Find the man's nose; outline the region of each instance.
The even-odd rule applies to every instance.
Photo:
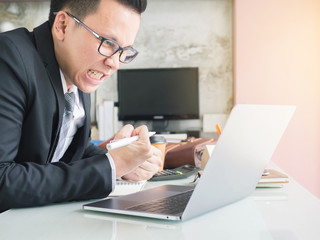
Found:
[[[119,60],[120,55],[120,51],[116,53],[110,57],[106,57],[104,61],[104,64],[108,66],[114,70],[116,70],[121,66],[121,62]]]

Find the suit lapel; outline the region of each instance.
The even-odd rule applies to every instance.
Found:
[[[54,130],[53,128],[53,141],[51,145],[48,157],[48,161],[50,161],[52,157],[58,141],[59,131],[61,127],[64,108],[65,103],[62,85],[60,76],[59,67],[55,57],[53,40],[50,26],[48,22],[45,23],[34,29],[34,33],[35,43],[39,53],[42,59],[52,86],[54,90],[56,97],[56,103],[58,107],[58,124]]]
[[[59,66],[56,60],[54,50],[54,46],[50,27],[48,22],[47,22],[34,29],[34,33],[36,45],[39,53],[44,63],[50,80],[55,92],[57,99],[59,110],[59,123],[61,123],[64,107],[64,97],[59,70]]]
[[[90,112],[90,94],[85,93],[80,90],[78,90],[79,92],[79,96],[82,101],[85,113],[85,119],[83,129],[83,136],[81,136],[83,141],[83,146],[82,144],[83,149],[85,149],[89,136],[91,127]]]

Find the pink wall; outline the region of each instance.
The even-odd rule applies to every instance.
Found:
[[[296,112],[272,159],[279,166],[301,184],[315,195],[320,198],[320,0],[234,0],[234,53],[235,103],[287,104],[293,104],[297,106]]]

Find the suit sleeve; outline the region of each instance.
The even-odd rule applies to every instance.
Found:
[[[104,150],[96,146],[92,143],[90,142],[90,138],[89,141],[84,153],[84,157],[88,157],[97,155],[98,154],[106,154],[107,152],[107,150]]]
[[[69,163],[60,162],[54,163],[46,163],[46,159],[39,159],[40,157],[35,155],[33,159],[23,159],[23,161],[16,159],[22,132],[24,126],[25,116],[29,114],[29,107],[35,100],[30,91],[30,77],[25,63],[21,54],[15,47],[14,43],[5,38],[0,37],[0,212],[12,208],[38,206],[58,202],[99,198],[107,196],[112,191],[112,183],[111,179],[112,171],[110,164],[105,154],[95,149],[97,155],[91,154],[87,154],[88,157],[81,160]],[[32,141],[32,135],[29,140]],[[35,125],[35,130],[38,130]]]

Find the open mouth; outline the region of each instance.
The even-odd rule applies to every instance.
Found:
[[[103,73],[93,70],[89,69],[91,70],[87,70],[89,71],[87,72],[90,77],[94,79],[99,80],[103,79],[105,75]]]

